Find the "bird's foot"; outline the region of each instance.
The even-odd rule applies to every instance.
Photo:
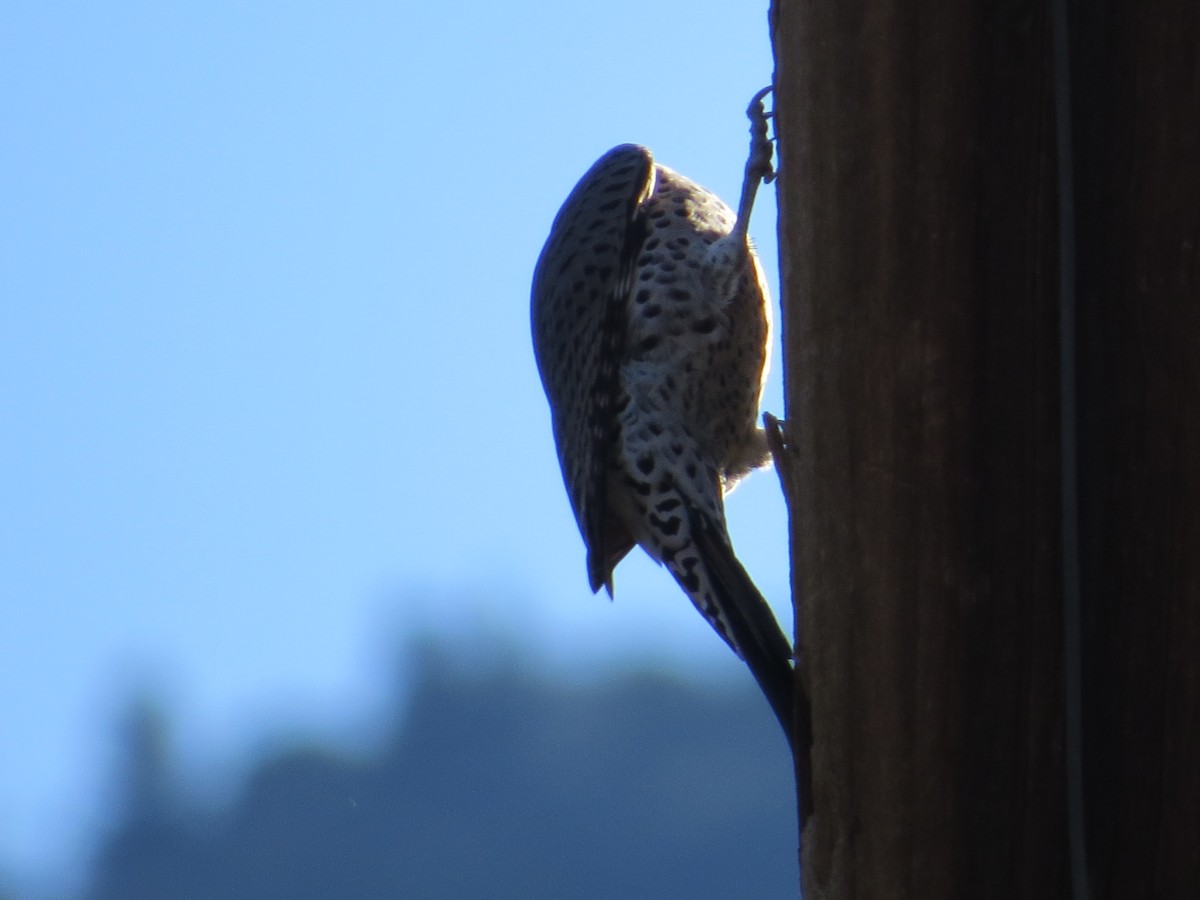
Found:
[[[759,183],[770,183],[777,176],[772,163],[773,145],[768,133],[768,120],[773,114],[766,111],[763,101],[765,96],[774,89],[769,85],[755,94],[747,109],[747,114],[751,122],[751,143],[737,215],[736,232],[744,237],[747,233],[749,220]]]
[[[772,162],[773,150],[772,141],[768,134],[768,119],[773,117],[773,112],[766,112],[763,101],[765,96],[773,91],[773,86],[768,86],[755,94],[746,110],[751,123],[751,147],[746,172],[747,179],[754,177],[764,183],[771,183],[776,175]]]

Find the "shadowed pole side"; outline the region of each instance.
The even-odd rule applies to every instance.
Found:
[[[808,897],[1062,898],[1068,889],[1063,809],[1061,609],[1059,598],[1059,451],[1054,138],[1048,14],[1035,5],[984,16],[981,4],[784,2],[779,3],[775,40],[787,419],[794,474],[792,508],[794,580],[805,679],[812,699],[814,813],[804,837],[803,883]]]
[[[775,30],[781,252],[794,572],[804,677],[812,697],[814,814],[805,837],[804,880],[808,897],[1061,897],[1067,895],[1060,521],[1055,143],[1049,5],[827,4],[781,0]],[[1093,897],[1200,896],[1200,771],[1200,552],[1200,167],[1200,7],[1179,0],[1125,1],[1076,8],[1071,35],[1078,285],[1080,480],[1086,798]]]

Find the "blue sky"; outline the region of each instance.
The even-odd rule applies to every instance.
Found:
[[[0,633],[0,870],[21,885],[54,885],[78,872],[83,844],[105,820],[115,722],[132,690],[152,689],[173,712],[183,765],[197,785],[216,785],[262,742],[296,731],[364,741],[391,688],[397,644],[431,634],[480,655],[501,638],[537,667],[576,677],[641,660],[662,663],[699,677],[749,678],[660,569],[634,556],[617,570],[615,605],[588,593],[581,545],[561,483],[527,329],[531,269],[557,208],[580,175],[609,146],[630,140],[736,203],[748,141],[744,106],[772,74],[765,3],[611,1],[603,6],[544,2],[440,4],[372,3],[14,4],[0,29],[0,421],[0,595],[5,621]],[[748,568],[787,622],[786,519],[774,474],[753,477],[730,499],[731,532]],[[763,190],[751,228],[775,287],[774,195]],[[782,411],[777,352],[766,407]]]

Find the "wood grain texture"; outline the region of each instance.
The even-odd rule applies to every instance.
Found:
[[[807,898],[1061,898],[1069,895],[1064,804],[1055,138],[1049,12],[1046,3],[818,2],[779,0],[773,14],[792,551],[804,680],[812,697],[814,813],[804,837],[803,883]],[[1123,1],[1076,7],[1072,32],[1078,222],[1084,603],[1085,759],[1093,889],[1096,898],[1200,896],[1200,404],[1200,6],[1179,0]]]

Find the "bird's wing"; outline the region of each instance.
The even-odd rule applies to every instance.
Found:
[[[615,446],[620,385],[618,368],[624,347],[628,298],[635,263],[646,232],[641,206],[654,190],[655,166],[649,150],[635,145],[620,145],[602,156],[581,179],[560,209],[534,271],[531,308],[534,349],[541,378],[550,403],[558,455],[570,501],[588,550],[589,579],[593,590],[611,586],[612,566],[633,545],[611,515],[605,496],[605,485]]]

